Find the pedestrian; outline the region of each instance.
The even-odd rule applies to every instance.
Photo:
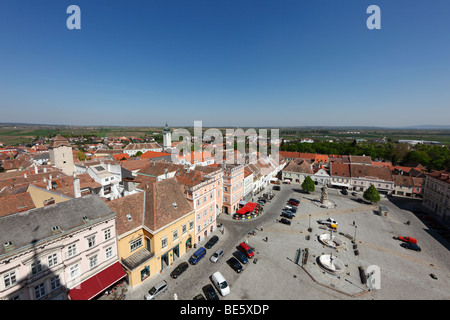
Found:
[[[263,226],[261,224],[261,231],[263,231]]]
[[[266,235],[265,242],[268,242],[268,237]]]

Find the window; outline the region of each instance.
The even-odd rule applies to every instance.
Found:
[[[178,238],[178,230],[174,230],[173,233],[173,241],[176,241]]]
[[[5,274],[3,277],[5,288],[7,288],[16,284],[17,281],[15,271],[11,271],[11,272]]]
[[[208,212],[207,209],[205,210],[204,211],[204,215],[203,215],[205,218]]]
[[[112,247],[108,247],[110,248],[106,248],[106,259],[110,259],[112,256],[113,255],[112,251]]]
[[[32,276],[33,275],[35,275],[41,272],[42,272],[42,266],[40,260],[38,260],[34,262],[31,265]]]
[[[197,202],[197,206],[201,205],[200,204],[200,199],[198,199]]]
[[[142,246],[142,238],[138,238],[140,239],[135,240],[130,243],[130,252],[131,252],[137,249]]]
[[[167,237],[163,238],[161,240],[161,248],[163,248],[167,247],[168,244]]]
[[[96,235],[92,236],[88,238],[87,239],[88,243],[88,247],[91,248],[95,246],[96,245],[95,236]]]
[[[54,254],[52,254],[47,257],[48,261],[48,264],[49,268],[50,268],[58,264],[57,255],[55,252]]]
[[[189,230],[192,230],[194,227],[194,223],[195,222],[191,221],[189,223]]]
[[[204,195],[203,202],[205,203],[207,201],[207,197],[205,196]]]
[[[98,262],[97,255],[95,255],[89,258],[89,265],[91,269],[97,266]]]
[[[201,230],[201,226],[199,224],[198,226],[198,232],[202,231]]]
[[[77,246],[76,244],[72,244],[68,246],[68,257],[70,258],[76,255],[77,253]]]
[[[55,276],[50,279],[51,289],[53,291],[54,291],[59,288],[61,287],[60,280],[59,276],[57,276],[59,275]]]
[[[187,233],[187,225],[183,225],[182,228],[182,234],[185,235],[183,234]]]
[[[104,240],[108,240],[111,239],[111,229],[108,229],[104,231]]]
[[[44,283],[42,283],[37,286],[34,287],[35,297],[37,299],[39,299],[45,296],[46,292]]]
[[[69,270],[70,275],[70,279],[74,279],[79,276],[79,268],[78,264],[71,266]]]

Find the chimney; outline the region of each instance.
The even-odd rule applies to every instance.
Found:
[[[38,174],[38,169],[36,165],[35,168],[35,174]]]
[[[44,173],[47,173],[47,168],[44,168]]]
[[[47,190],[51,190],[52,188],[52,182],[50,178],[48,179]]]
[[[74,178],[73,181],[74,188],[74,192],[75,198],[80,198],[81,196],[80,183],[80,179],[78,178]]]

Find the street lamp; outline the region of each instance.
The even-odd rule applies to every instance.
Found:
[[[312,230],[310,225],[311,223],[311,214],[309,214],[309,226],[308,231],[311,232]]]
[[[357,227],[355,224],[355,231],[354,236],[354,240],[356,240],[356,233]]]

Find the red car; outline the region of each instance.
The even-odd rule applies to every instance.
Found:
[[[254,253],[246,243],[242,242],[241,244],[240,242],[239,248],[248,258],[252,258],[254,255]]]
[[[405,237],[401,236],[397,236],[393,238],[399,240],[409,243],[417,244],[417,239],[412,237]]]

